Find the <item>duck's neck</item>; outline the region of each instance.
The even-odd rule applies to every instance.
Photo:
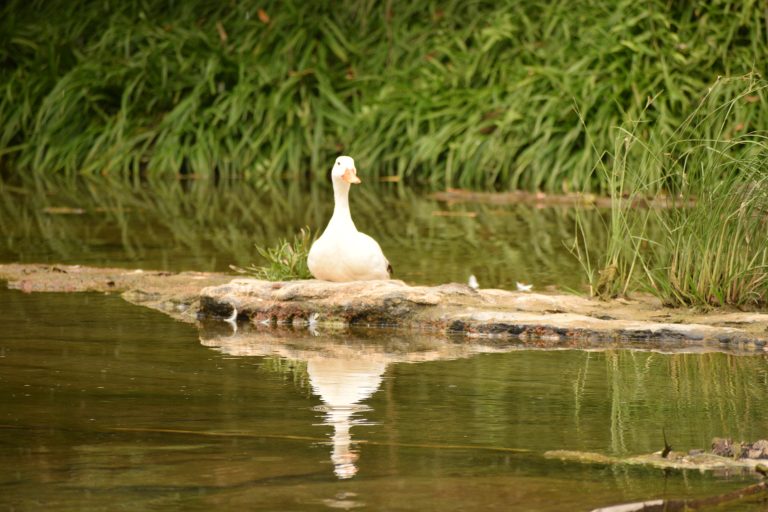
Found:
[[[334,199],[334,212],[328,227],[333,226],[339,228],[344,228],[357,230],[352,220],[349,205],[349,191],[351,185],[340,179],[333,179]]]

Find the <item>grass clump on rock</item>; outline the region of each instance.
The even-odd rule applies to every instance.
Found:
[[[230,267],[237,272],[247,274],[263,280],[276,281],[307,279],[313,278],[307,266],[307,256],[313,240],[309,228],[302,228],[299,233],[295,235],[291,241],[284,239],[279,240],[275,246],[270,247],[256,246],[258,252],[267,263],[261,266],[253,264],[243,268],[234,266]]]

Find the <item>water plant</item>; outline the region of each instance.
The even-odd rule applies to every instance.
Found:
[[[289,177],[295,179],[322,172],[339,152],[353,153],[361,169],[446,186],[607,191],[610,185],[593,168],[592,146],[610,152],[615,128],[644,114],[668,137],[684,119],[703,90],[717,75],[734,76],[750,71],[767,52],[763,6],[758,0],[716,2],[607,0],[458,1],[399,4],[343,0],[336,2],[265,1],[260,4],[163,0],[26,0],[9,0],[0,7],[0,166],[8,173],[55,173],[100,175]],[[758,109],[756,120],[768,126],[768,109]]]
[[[671,136],[666,137],[649,124],[639,122],[630,127],[617,130],[617,140],[613,154],[596,166],[610,185],[612,204],[610,217],[604,227],[608,239],[598,263],[588,259],[582,249],[590,244],[587,233],[579,231],[575,251],[586,271],[594,294],[604,297],[619,296],[638,289],[652,292],[669,305],[725,306],[762,306],[768,303],[768,141],[753,113],[766,98],[768,83],[752,75],[716,81],[703,97],[696,108]],[[648,197],[665,198],[669,208],[636,209],[634,205]],[[649,169],[658,179],[648,180]]]

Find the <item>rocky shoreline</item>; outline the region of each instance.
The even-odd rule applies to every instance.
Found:
[[[702,347],[726,350],[765,350],[768,339],[768,313],[728,310],[701,311],[665,308],[654,298],[646,296],[605,301],[565,294],[546,294],[488,289],[477,290],[457,283],[435,286],[411,286],[399,280],[337,283],[313,280],[272,282],[237,277],[221,273],[185,272],[178,273],[69,265],[0,264],[0,280],[6,280],[10,288],[28,292],[87,292],[118,293],[129,302],[161,311],[181,321],[192,322],[230,318],[260,326],[365,326],[405,328],[473,339],[482,338],[509,338],[528,343],[647,344],[675,345],[692,349]]]

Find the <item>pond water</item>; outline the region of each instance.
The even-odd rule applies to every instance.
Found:
[[[513,344],[475,345],[398,332],[291,333],[235,332],[227,324],[198,329],[126,303],[116,296],[33,294],[0,289],[0,487],[0,503],[11,509],[81,510],[150,509],[172,506],[185,509],[318,510],[341,509],[431,510],[578,510],[635,499],[711,495],[754,482],[754,476],[737,474],[728,476],[642,468],[608,467],[546,459],[542,454],[551,449],[585,450],[614,455],[647,453],[662,448],[662,426],[676,449],[706,447],[714,435],[750,439],[765,435],[768,422],[768,363],[765,357],[719,353],[685,354],[632,351],[525,350]]]
[[[91,294],[25,294],[0,287],[0,510],[230,510],[579,510],[640,499],[711,496],[756,482],[753,474],[714,474],[565,462],[544,457],[547,450],[578,450],[620,456],[648,453],[663,448],[662,428],[676,450],[706,448],[714,436],[751,440],[766,437],[768,426],[768,359],[765,354],[688,353],[630,350],[536,350],[511,342],[468,344],[462,340],[390,330],[325,331],[236,329],[225,323],[197,326],[178,323],[159,313],[128,304],[116,296]],[[327,215],[329,207],[290,199],[295,188],[280,194],[234,189],[226,201],[204,185],[169,185],[170,193],[83,183],[50,191],[45,184],[3,190],[0,260],[47,261],[176,269],[223,269],[230,263],[250,264],[252,242],[269,242]],[[447,205],[393,188],[359,202],[360,226],[369,225],[411,282],[461,281],[469,268],[482,280],[508,286],[516,280],[578,287],[578,270],[562,244],[571,232],[572,212],[475,205]],[[407,247],[412,243],[434,262],[409,261]],[[432,216],[433,211],[475,212],[475,216]],[[84,213],[51,213],[50,207],[84,208]],[[736,508],[762,510],[762,502]]]
[[[135,185],[105,180],[68,182],[36,181],[31,179],[14,185],[0,184],[0,261],[47,262],[119,266],[172,270],[226,271],[232,263],[241,266],[262,262],[253,244],[272,246],[281,238],[290,238],[306,225],[318,232],[325,228],[332,212],[332,190],[328,187],[307,188],[288,183],[258,185],[241,182],[182,181]],[[575,210],[562,207],[543,208],[532,205],[451,204],[435,200],[427,190],[418,193],[397,184],[364,183],[351,191],[351,209],[358,229],[377,238],[394,267],[396,277],[410,283],[429,284],[466,281],[473,273],[483,287],[515,288],[516,281],[534,284],[537,290],[552,285],[577,289],[585,281],[579,264],[569,251],[574,235]],[[601,223],[599,211],[582,212],[588,226]]]

